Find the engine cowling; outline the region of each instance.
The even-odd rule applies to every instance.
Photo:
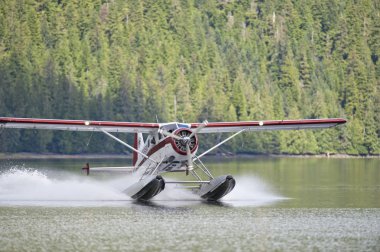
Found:
[[[198,137],[195,135],[191,136],[191,138],[189,138],[192,133],[192,131],[188,129],[178,129],[173,133],[178,136],[182,138],[180,139],[172,139],[172,145],[174,150],[178,153],[182,155],[187,155],[186,148],[187,142],[189,141],[190,152],[192,153],[195,152],[198,147]]]

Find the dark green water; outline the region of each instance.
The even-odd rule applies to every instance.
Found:
[[[80,170],[84,162],[76,160],[0,161],[0,251],[93,251],[98,250],[121,251],[250,251],[312,251],[380,251],[380,159],[258,158],[241,158],[237,159],[210,159],[205,162],[215,175],[231,173],[237,179],[237,187],[219,204],[208,204],[189,192],[168,187],[149,204],[136,203],[120,192],[134,180],[130,176],[101,174],[88,177],[82,175]],[[115,165],[125,165],[126,160],[90,160],[94,166]],[[180,178],[177,174],[167,179]]]

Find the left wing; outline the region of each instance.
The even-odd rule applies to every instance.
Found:
[[[330,118],[326,119],[312,119],[290,120],[279,120],[257,121],[226,122],[208,122],[205,126],[200,123],[194,123],[190,124],[192,129],[200,126],[204,128],[198,133],[206,133],[229,132],[237,132],[241,130],[252,131],[284,130],[312,129],[325,128],[333,127],[337,125],[346,123],[347,121],[341,118]]]
[[[102,121],[80,120],[68,120],[48,119],[26,118],[0,117],[0,128],[14,128],[37,129],[66,130],[71,131],[95,131],[104,130],[108,132],[115,132],[138,133],[149,133],[159,128],[159,124],[155,123],[127,122]]]

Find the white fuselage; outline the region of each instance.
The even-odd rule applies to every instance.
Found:
[[[184,137],[179,140],[159,133],[151,134],[144,141],[141,134],[138,148],[141,153],[147,156],[139,155],[135,164],[135,168],[139,170],[144,170],[153,172],[153,168],[157,174],[166,172],[181,171],[187,171],[192,169],[192,167],[188,165],[189,159],[193,159],[194,156],[198,149],[198,140],[197,136],[193,136],[192,149],[188,153],[184,147],[187,144],[183,141],[189,140],[185,136],[193,132],[188,128],[183,128],[177,127],[171,130],[172,133]],[[168,127],[173,125],[169,123]]]
[[[136,163],[136,168],[139,170],[152,169],[156,169],[156,173],[160,173],[178,171],[186,171],[188,168],[188,157],[185,155],[179,153],[173,148],[170,137],[165,137],[156,144],[152,144],[147,141],[141,151],[151,159],[144,158],[144,157],[140,155]],[[191,155],[192,159],[197,151],[197,150],[197,148]],[[157,163],[159,165],[157,168]]]

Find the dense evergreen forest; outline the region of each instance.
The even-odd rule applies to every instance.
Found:
[[[240,0],[211,1],[207,0],[149,0],[145,1],[123,0],[86,0],[0,0],[0,116],[156,122],[156,116],[160,122],[172,121],[199,122],[203,120],[220,121],[341,117],[349,119],[347,125],[328,130],[245,133],[221,147],[220,151],[229,152],[315,154],[328,152],[366,155],[380,153],[380,2],[376,0]],[[107,153],[120,153],[128,151],[101,133],[88,133],[6,129],[0,132],[0,152]],[[224,138],[225,134],[202,137],[201,148],[205,148]],[[131,140],[131,136],[119,135],[123,139]]]

